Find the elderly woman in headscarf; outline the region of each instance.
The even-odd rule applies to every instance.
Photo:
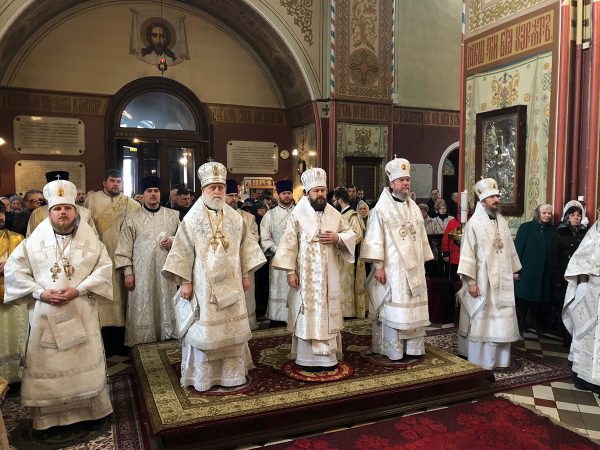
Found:
[[[364,200],[360,200],[357,205],[357,212],[359,216],[362,219],[364,226],[363,232],[366,228],[367,222],[369,216],[370,210],[369,206]]]
[[[515,294],[517,301],[517,316],[520,330],[524,331],[531,326],[540,333],[544,332],[547,325],[547,319],[551,310],[552,302],[552,285],[550,273],[547,269],[547,256],[550,245],[555,236],[555,230],[552,221],[552,206],[548,204],[541,204],[534,209],[533,220],[522,224],[517,231],[515,245],[522,267],[515,282]]]
[[[564,302],[567,285],[564,275],[569,261],[583,239],[587,230],[582,222],[584,208],[579,201],[570,201],[565,205],[563,217],[561,222],[556,229],[556,234],[550,244],[548,251],[548,263],[553,287],[554,301],[554,305],[553,323],[557,324],[561,334],[566,339],[565,343],[568,343],[569,336],[562,325],[561,315],[562,307]]]

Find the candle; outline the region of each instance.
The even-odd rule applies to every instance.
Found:
[[[466,189],[465,191],[461,192],[460,195],[460,218],[461,218],[460,222],[463,223],[463,224],[467,222],[468,208],[468,194]]]

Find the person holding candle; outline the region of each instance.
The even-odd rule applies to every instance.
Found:
[[[458,354],[468,357],[469,362],[479,365],[488,370],[492,370],[497,367],[508,367],[510,363],[511,342],[519,341],[520,336],[517,322],[514,289],[514,274],[520,270],[521,266],[507,222],[500,213],[500,199],[498,185],[494,179],[486,178],[475,183],[475,191],[479,199],[475,212],[465,226],[462,238],[458,273],[464,283],[458,294],[461,304],[458,338]]]

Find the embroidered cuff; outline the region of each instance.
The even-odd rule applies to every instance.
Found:
[[[132,266],[124,266],[123,269],[123,273],[124,277],[131,275],[135,275],[134,274]]]
[[[45,289],[41,288],[34,291],[33,290],[32,296],[34,299],[39,300],[40,300],[42,294],[44,290]]]
[[[374,261],[373,264],[374,268],[377,269],[381,269],[385,266],[384,265],[383,261]]]
[[[296,272],[297,271],[293,270],[289,269],[291,270],[286,270],[287,275],[292,275],[296,273]]]

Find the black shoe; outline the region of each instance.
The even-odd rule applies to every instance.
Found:
[[[338,366],[337,364],[336,364],[332,366],[325,367],[321,366],[305,366],[297,364],[296,364],[299,369],[303,371],[311,373],[322,372],[332,371],[337,370]]]

